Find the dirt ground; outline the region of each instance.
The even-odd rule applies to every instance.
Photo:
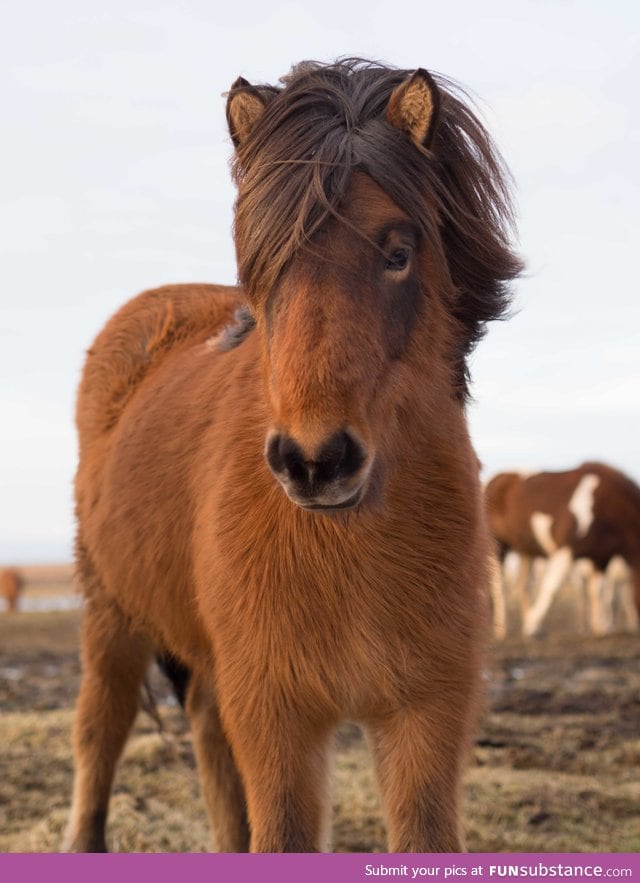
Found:
[[[578,639],[565,633],[539,641],[510,640],[492,650],[487,671],[487,706],[469,762],[465,788],[465,828],[470,851],[640,852],[640,634]],[[80,673],[77,652],[79,610],[0,615],[0,852],[57,851],[66,821],[72,780],[70,729]],[[119,768],[110,813],[108,844],[115,851],[207,851],[211,844],[199,789],[188,726],[157,671],[152,678],[164,731],[148,713],[141,712]],[[333,790],[333,848],[338,851],[379,851],[385,848],[384,831],[372,772],[363,739],[355,726],[345,726],[338,735]]]

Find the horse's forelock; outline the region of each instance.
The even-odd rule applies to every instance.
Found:
[[[234,163],[234,174],[239,190],[236,214],[236,237],[240,281],[251,292],[269,290],[286,264],[302,246],[306,244],[330,216],[344,220],[341,211],[352,172],[359,168],[376,178],[374,166],[387,166],[388,178],[398,174],[401,163],[394,154],[398,146],[410,154],[411,150],[406,138],[381,121],[391,91],[408,73],[354,60],[322,67],[314,62],[304,62],[282,79],[284,87],[269,106],[254,133],[237,151]],[[392,134],[400,135],[386,158],[381,156],[384,151],[379,138],[377,149],[360,151],[358,145],[370,123],[378,123]],[[416,182],[406,190],[415,190]]]

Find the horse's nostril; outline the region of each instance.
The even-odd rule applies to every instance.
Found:
[[[316,463],[317,480],[328,481],[338,478],[347,478],[357,473],[362,467],[366,458],[366,453],[361,443],[346,431],[341,431],[332,436],[322,447],[318,453]]]
[[[265,452],[265,456],[268,464],[272,471],[277,474],[284,472],[284,465],[280,449],[281,435],[273,435],[268,440]]]
[[[308,480],[308,472],[301,449],[294,440],[287,436],[277,434],[271,437],[267,445],[266,458],[269,465],[275,474],[280,475],[288,474],[293,481],[304,482]]]

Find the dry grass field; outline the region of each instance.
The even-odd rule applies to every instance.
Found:
[[[514,639],[492,649],[487,670],[487,707],[469,761],[465,791],[467,845],[471,851],[640,852],[640,635],[632,634],[593,639],[558,633],[544,640],[525,643]],[[77,655],[79,610],[0,615],[0,852],[57,851],[66,821],[72,778],[70,730],[80,671]],[[158,672],[151,673],[151,685],[158,704],[161,724],[142,709],[118,772],[111,808],[108,843],[115,851],[206,851],[211,847],[187,723]],[[358,729],[348,725],[338,733],[332,793],[334,850],[343,851],[384,851],[384,829],[366,748]]]

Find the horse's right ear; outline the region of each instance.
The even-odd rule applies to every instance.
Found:
[[[232,85],[227,97],[226,114],[230,134],[236,149],[244,142],[260,118],[269,99],[267,93],[253,86],[243,77],[239,77]]]

